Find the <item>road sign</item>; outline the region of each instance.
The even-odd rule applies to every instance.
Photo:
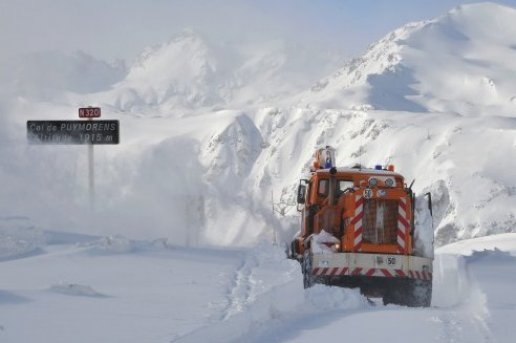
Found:
[[[79,117],[82,118],[97,118],[101,117],[101,108],[99,107],[88,107],[84,108],[79,108],[78,113],[79,111]]]
[[[95,145],[100,144],[104,145],[109,144],[119,144],[119,120],[97,120],[93,121],[87,120],[49,120],[47,121],[33,120],[27,122],[27,137],[30,144],[57,144],[61,145],[76,144],[91,144]]]

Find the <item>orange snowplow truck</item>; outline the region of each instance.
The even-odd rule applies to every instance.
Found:
[[[291,257],[301,262],[305,289],[316,283],[354,288],[358,287],[365,296],[382,298],[385,304],[392,303],[410,306],[430,306],[432,289],[432,264],[433,258],[417,256],[413,253],[414,235],[414,218],[415,196],[410,187],[406,185],[403,176],[394,172],[393,166],[384,169],[380,166],[370,169],[357,166],[350,168],[334,168],[335,154],[331,146],[316,150],[315,158],[309,177],[300,181],[297,198],[298,208],[302,216],[300,232],[291,243]],[[429,196],[428,205],[431,213],[431,200]]]

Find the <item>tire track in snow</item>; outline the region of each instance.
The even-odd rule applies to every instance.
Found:
[[[439,342],[460,343],[458,342],[471,343],[484,343],[493,342],[493,336],[486,322],[486,317],[484,313],[479,313],[479,309],[475,306],[475,300],[471,299],[473,304],[463,304],[453,309],[439,309],[438,315],[435,321],[441,324],[443,330],[439,337]]]
[[[252,276],[253,270],[258,265],[257,258],[247,253],[242,255],[242,259],[240,264],[233,276],[231,288],[228,295],[228,304],[222,313],[222,320],[226,320],[238,313],[243,311],[247,305],[253,301],[252,295],[253,285]]]
[[[255,248],[239,255],[234,272],[230,274],[222,275],[224,279],[223,287],[227,289],[227,301],[220,308],[219,319],[206,326],[201,327],[183,335],[173,337],[170,342],[193,343],[208,340],[213,343],[223,343],[249,341],[248,332],[261,332],[260,328],[268,328],[274,322],[288,314],[296,313],[300,303],[303,302],[304,294],[299,266],[296,262],[286,259],[283,250],[265,243]]]

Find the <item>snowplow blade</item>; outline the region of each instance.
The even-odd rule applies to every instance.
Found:
[[[359,288],[363,294],[369,297],[382,297],[385,304],[392,303],[409,306],[420,306],[425,307],[430,306],[432,283],[432,259],[420,257],[403,255],[351,253],[336,253],[332,254],[306,254],[303,259],[303,271],[305,288],[317,283],[353,288]]]

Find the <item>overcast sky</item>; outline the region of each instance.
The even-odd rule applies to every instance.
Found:
[[[442,0],[182,0],[0,0],[0,44],[3,55],[45,50],[75,51],[80,49],[97,57],[110,60],[121,58],[130,61],[137,57],[146,46],[162,43],[184,28],[192,28],[218,40],[250,40],[279,38],[309,44],[315,48],[323,48],[342,52],[349,56],[358,55],[371,43],[392,30],[408,22],[434,18],[460,4],[478,1]],[[497,3],[516,7],[516,0],[501,0]]]

